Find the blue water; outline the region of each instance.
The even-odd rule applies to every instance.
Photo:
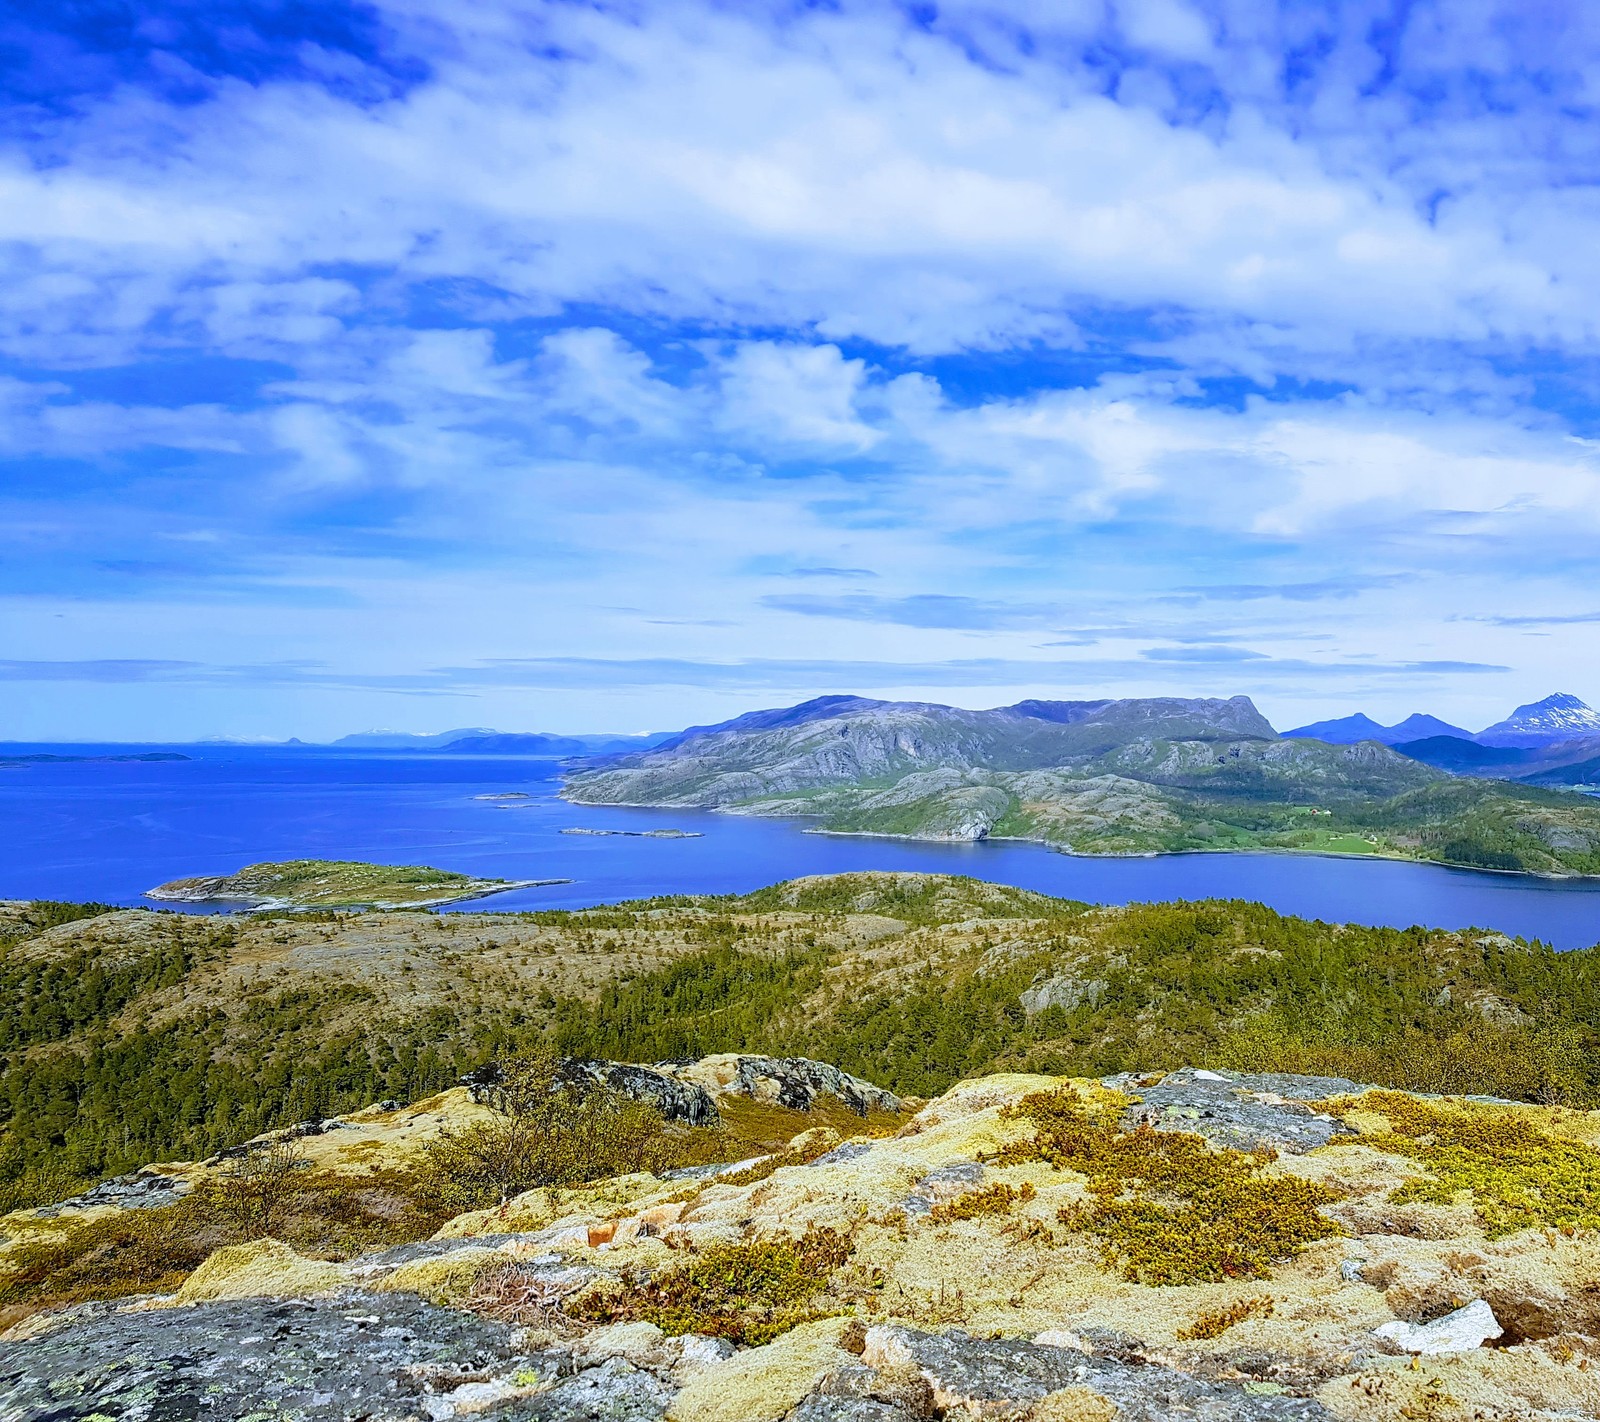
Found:
[[[558,769],[547,760],[174,747],[195,758],[187,762],[40,764],[0,769],[0,898],[88,899],[138,905],[145,889],[175,877],[233,872],[247,863],[307,857],[427,864],[467,873],[519,879],[562,877],[574,882],[496,896],[467,906],[476,910],[570,907],[666,893],[739,892],[802,874],[874,869],[954,872],[1105,904],[1219,896],[1260,900],[1283,912],[1328,920],[1397,926],[1486,927],[1572,949],[1600,942],[1600,881],[1550,881],[1388,861],[1262,854],[1173,855],[1146,859],[1079,858],[1020,844],[939,845],[805,833],[803,824],[688,811],[600,809],[568,805],[556,798]],[[680,840],[562,835],[570,827],[622,829],[683,828],[704,836]],[[129,747],[0,747],[0,755],[39,750],[71,754],[120,753]],[[534,797],[507,807],[474,796],[519,790]]]

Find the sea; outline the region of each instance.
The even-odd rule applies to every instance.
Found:
[[[0,898],[93,900],[123,905],[149,904],[144,891],[173,878],[230,873],[250,863],[309,857],[426,865],[483,877],[570,880],[468,902],[458,912],[570,908],[672,893],[737,893],[802,875],[871,870],[950,872],[1097,903],[1213,898],[1257,899],[1282,912],[1332,922],[1493,930],[1569,949],[1600,943],[1600,880],[1554,880],[1356,857],[1250,853],[1181,854],[1131,858],[1078,857],[1022,843],[941,844],[817,833],[803,821],[752,818],[700,811],[584,807],[559,799],[561,767],[553,760],[234,746],[102,746],[0,745],[0,758],[42,754],[81,757],[173,752],[186,761],[81,760],[0,765]],[[681,830],[693,837],[660,838],[642,831]]]

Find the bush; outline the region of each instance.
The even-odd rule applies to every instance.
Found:
[[[651,1277],[627,1276],[621,1290],[589,1296],[573,1307],[574,1313],[594,1322],[643,1320],[654,1323],[669,1335],[692,1333],[725,1337],[740,1345],[758,1346],[805,1322],[830,1315],[828,1310],[815,1307],[816,1296],[827,1288],[832,1273],[848,1259],[852,1246],[848,1240],[833,1230],[813,1228],[798,1239],[785,1237],[711,1246],[686,1264],[663,1270]]]
[[[514,1195],[541,1186],[567,1186],[643,1170],[660,1170],[675,1162],[676,1146],[657,1110],[604,1086],[563,1078],[555,1055],[541,1054],[506,1063],[493,1101],[494,1119],[443,1132],[439,1139],[426,1145],[422,1191],[442,1206],[463,1210],[503,1205]]]
[[[1033,1137],[1006,1148],[996,1158],[1009,1163],[1037,1160],[1087,1175],[1093,1203],[1066,1206],[1057,1218],[1070,1229],[1098,1236],[1106,1264],[1118,1267],[1131,1282],[1173,1285],[1267,1276],[1273,1263],[1297,1254],[1309,1242],[1339,1234],[1341,1228],[1317,1209],[1338,1196],[1316,1183],[1268,1173],[1272,1153],[1213,1150],[1201,1136],[1156,1130],[1144,1122],[1130,1133],[1117,1124],[1128,1098],[1111,1093],[1092,1110],[1070,1088],[1030,1095],[1003,1114],[1033,1123]]]

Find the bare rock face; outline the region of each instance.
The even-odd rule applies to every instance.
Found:
[[[903,1104],[897,1095],[829,1064],[805,1058],[777,1058],[756,1055],[726,1054],[687,1064],[661,1064],[661,1070],[671,1073],[678,1082],[700,1083],[714,1094],[739,1096],[809,1112],[821,1098],[833,1097],[862,1117],[874,1111],[899,1112]]]
[[[879,1327],[868,1332],[862,1361],[881,1370],[912,1369],[927,1382],[933,1407],[939,1414],[1019,1415],[1055,1396],[1063,1401],[1059,1416],[1137,1422],[1164,1422],[1177,1417],[1204,1422],[1305,1422],[1333,1417],[1320,1402],[1302,1397],[1251,1394],[1238,1384],[1213,1383],[1174,1369],[1151,1364],[1131,1365],[1108,1358],[1090,1357],[1077,1350],[1009,1339],[976,1339],[956,1330],[941,1336],[910,1329]]]
[[[1145,1121],[1158,1130],[1180,1131],[1202,1136],[1215,1145],[1250,1151],[1261,1146],[1296,1154],[1327,1145],[1336,1135],[1354,1134],[1342,1121],[1314,1111],[1305,1103],[1352,1094],[1367,1088],[1346,1079],[1269,1074],[1249,1074],[1184,1068],[1147,1083],[1134,1073],[1104,1079],[1107,1086],[1135,1092],[1139,1099],[1123,1117],[1127,1128]]]

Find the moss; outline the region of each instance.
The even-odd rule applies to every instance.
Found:
[[[1462,1191],[1468,1191],[1487,1235],[1493,1239],[1525,1228],[1600,1229],[1600,1151],[1544,1131],[1517,1109],[1469,1103],[1444,1105],[1385,1090],[1324,1102],[1319,1108],[1342,1117],[1376,1115],[1387,1121],[1389,1130],[1360,1136],[1361,1142],[1412,1160],[1429,1172],[1394,1191],[1390,1201],[1451,1205]]]
[[[350,1282],[337,1265],[305,1258],[288,1245],[274,1239],[261,1239],[222,1248],[207,1258],[184,1282],[177,1295],[178,1303],[257,1297],[297,1298],[332,1292]]]
[[[642,1320],[654,1323],[670,1336],[691,1333],[728,1338],[741,1345],[759,1346],[805,1322],[827,1317],[835,1311],[816,1307],[816,1300],[852,1252],[849,1241],[833,1230],[812,1229],[799,1238],[781,1237],[711,1246],[684,1263],[648,1276],[626,1275],[620,1289],[590,1296],[573,1305],[574,1313],[589,1321],[607,1323]]]
[[[1019,1188],[1004,1182],[997,1183],[965,1193],[950,1201],[934,1206],[928,1217],[933,1223],[940,1224],[981,1217],[1008,1214],[1018,1203],[1025,1203],[1035,1198],[1036,1192],[1033,1184],[1025,1183]]]
[[[1182,1341],[1213,1340],[1250,1317],[1270,1317],[1275,1311],[1275,1301],[1269,1297],[1256,1297],[1239,1300],[1223,1309],[1200,1314],[1190,1325],[1178,1330],[1176,1337]]]
[[[1087,1176],[1092,1202],[1067,1206],[1057,1216],[1070,1230],[1092,1234],[1101,1242],[1103,1261],[1137,1283],[1175,1285],[1269,1276],[1272,1264],[1297,1254],[1308,1243],[1340,1233],[1340,1227],[1318,1209],[1339,1197],[1325,1186],[1271,1171],[1272,1153],[1212,1149],[1204,1139],[1187,1133],[1156,1131],[1147,1124],[1126,1132],[1117,1123],[1130,1098],[1105,1092],[1091,1105],[1067,1088],[1029,1095],[1003,1115],[1033,1123],[1033,1136],[1004,1149],[997,1158],[1009,1164],[1037,1160]]]

